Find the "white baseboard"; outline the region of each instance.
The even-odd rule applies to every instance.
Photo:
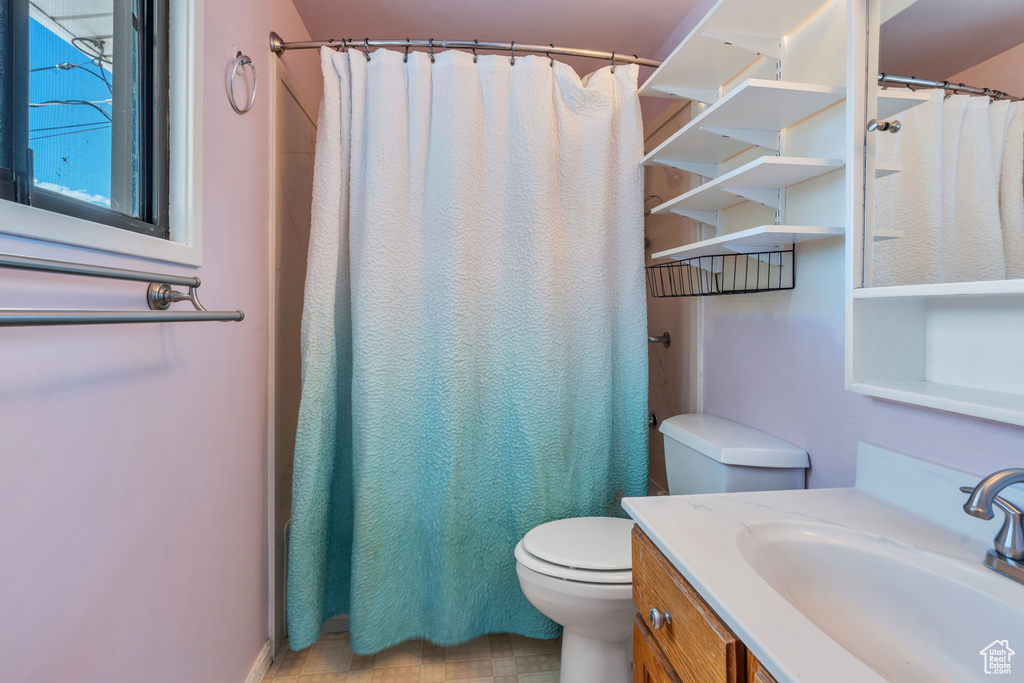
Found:
[[[272,660],[271,649],[271,642],[269,639],[264,645],[253,664],[251,669],[244,683],[261,683],[263,677],[270,665]]]

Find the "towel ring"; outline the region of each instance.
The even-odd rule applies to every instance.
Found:
[[[255,101],[257,84],[257,74],[255,66],[251,58],[238,51],[232,67],[229,86],[229,100],[231,105],[235,112],[241,115],[250,111]],[[249,66],[252,72],[253,81],[251,93],[244,108],[240,108],[235,99],[234,80],[239,67]]]

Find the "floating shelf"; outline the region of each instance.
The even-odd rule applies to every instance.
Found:
[[[877,100],[877,119],[881,121],[897,115],[930,100],[930,92],[922,91],[912,91],[904,89],[885,89],[879,88]]]
[[[916,380],[868,383],[856,382],[850,385],[852,391],[881,399],[905,403],[1012,424],[1024,426],[1024,395]]]
[[[896,163],[882,162],[875,162],[875,178],[882,178],[897,173],[902,172],[902,166]]]
[[[781,39],[827,2],[820,0],[787,0],[783,2],[753,2],[749,0],[719,0],[639,90],[641,96],[688,98],[710,103],[717,100],[720,87],[761,56],[778,60],[781,52]]]
[[[746,254],[784,249],[787,245],[830,237],[844,235],[844,229],[840,227],[796,226],[778,225],[764,225],[652,254],[651,259],[670,258],[680,260],[721,253],[725,250]]]
[[[758,79],[748,79],[669,138],[642,159],[644,165],[673,167],[709,178],[718,177],[718,163],[754,145],[778,152],[780,145],[780,131],[843,99],[846,88]]]
[[[718,211],[748,200],[754,201],[779,209],[782,189],[840,168],[844,165],[842,160],[795,157],[773,157],[767,156],[753,161],[652,209],[653,214],[675,213],[709,224],[716,224]]]

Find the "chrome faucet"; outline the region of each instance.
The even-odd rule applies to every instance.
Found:
[[[970,495],[963,508],[966,513],[972,516],[987,520],[994,518],[993,505],[999,507],[1005,514],[1005,520],[994,541],[994,548],[988,550],[984,562],[987,567],[1020,583],[1024,583],[1024,511],[997,495],[1005,488],[1016,483],[1024,483],[1024,469],[1016,468],[998,471],[982,479],[976,487],[961,487],[960,490]]]

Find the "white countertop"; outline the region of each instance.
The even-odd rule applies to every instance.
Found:
[[[779,593],[746,560],[739,541],[751,525],[766,521],[814,522],[835,529],[840,536],[847,529],[866,534],[927,559],[935,553],[971,569],[981,567],[980,580],[1024,609],[1024,586],[981,568],[982,559],[1002,521],[1002,514],[988,522],[967,516],[961,508],[966,496],[956,489],[961,485],[975,485],[981,478],[862,443],[858,456],[857,485],[852,488],[636,498],[624,499],[623,507],[663,553],[780,683],[795,681],[842,683],[886,680],[880,673],[845,649]],[[1019,648],[1024,647],[1024,623],[1018,633],[1003,635]],[[1004,496],[1020,502],[1020,492],[1007,489]],[[979,677],[983,678],[980,654],[977,659]],[[1019,667],[1024,672],[1024,654]]]

